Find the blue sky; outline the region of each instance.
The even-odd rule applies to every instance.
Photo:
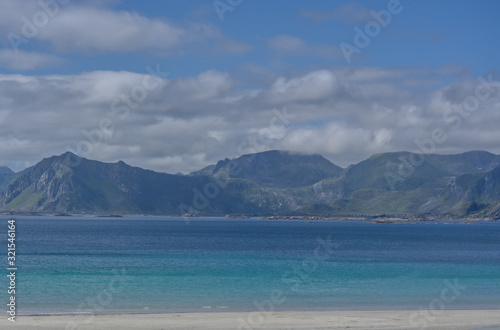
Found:
[[[107,161],[123,160],[131,164],[168,172],[188,172],[227,157],[235,157],[246,151],[239,147],[249,137],[262,135],[276,111],[287,109],[294,117],[250,151],[277,149],[321,153],[338,165],[346,166],[374,153],[401,150],[418,151],[418,142],[432,136],[433,130],[442,129],[448,133],[446,141],[437,143],[432,152],[453,153],[479,148],[498,153],[496,125],[499,101],[496,82],[500,47],[498,41],[500,1],[426,1],[422,0],[356,1],[266,1],[262,0],[178,1],[82,1],[54,0],[30,1],[0,0],[0,68],[2,91],[0,95],[0,152],[3,164],[19,170],[44,157],[72,150],[85,157]],[[159,78],[160,83],[121,118],[110,110],[115,101],[128,94],[148,76],[148,67],[168,73]],[[479,77],[493,81],[488,96],[470,113],[459,112],[468,96],[473,96]],[[387,24],[377,23],[372,13],[391,13]],[[356,47],[358,53],[347,59],[341,45]],[[40,20],[36,32],[26,36],[26,24],[36,24]],[[356,42],[357,31],[363,31],[366,47]],[[113,123],[107,132],[99,123],[106,119]],[[25,37],[24,41],[13,47],[12,39]],[[229,8],[220,19],[223,6]]]
[[[361,10],[386,10],[389,1],[284,1],[244,0],[232,11],[223,12],[224,21],[220,20],[212,2],[203,0],[181,1],[110,1],[108,8],[117,12],[122,11],[133,12],[149,19],[165,20],[181,26],[190,22],[203,22],[220,30],[226,37],[248,45],[248,50],[237,54],[220,52],[213,48],[209,51],[186,54],[177,54],[167,57],[138,48],[130,52],[92,52],[83,56],[78,52],[54,52],[67,61],[59,67],[34,70],[31,73],[73,73],[96,70],[122,70],[141,72],[145,64],[161,60],[175,76],[191,75],[207,69],[227,71],[234,70],[244,63],[255,64],[277,70],[301,70],[318,67],[347,65],[344,57],[336,58],[303,54],[284,54],[271,50],[268,43],[273,37],[284,35],[299,38],[305,42],[320,47],[335,47],[344,42],[353,44],[355,26],[363,28],[371,18],[368,13],[359,14]],[[392,67],[434,67],[453,64],[462,65],[477,74],[488,72],[495,67],[500,56],[500,47],[494,36],[499,26],[497,14],[500,10],[499,1],[454,1],[452,6],[449,2],[411,1],[400,2],[401,13],[392,16],[391,22],[362,52],[362,57],[354,61],[353,65]],[[55,54],[48,44],[36,41],[21,45],[20,49]],[[335,18],[328,15],[343,6],[348,8],[342,18]],[[10,46],[5,33],[3,45]],[[4,67],[2,72],[16,71]]]

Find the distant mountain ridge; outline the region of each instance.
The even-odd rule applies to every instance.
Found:
[[[7,174],[13,174],[16,173],[9,168],[4,166],[0,166],[0,175]]]
[[[13,180],[17,177],[15,172],[10,169],[10,168],[3,166],[4,167],[0,167],[0,192],[4,190]]]
[[[218,162],[217,164],[205,168],[199,171],[191,173],[191,175],[205,175],[216,176],[219,172],[224,170],[231,161],[239,168],[238,173],[232,173],[229,177],[243,179],[252,181],[264,187],[284,188],[305,186],[313,184],[323,179],[339,176],[343,169],[332,163],[322,156],[317,154],[307,155],[290,153],[286,151],[273,150],[265,152],[254,154],[245,155],[233,160],[227,158]]]
[[[177,205],[191,193],[190,186],[198,182],[203,183],[209,182],[207,178],[187,178],[180,181],[180,176],[165,174],[130,166],[122,162],[107,164],[96,161],[79,158],[75,155],[70,153],[66,153],[60,156],[54,156],[43,160],[7,187],[0,197],[0,207],[8,210],[50,212],[80,212],[84,213],[105,212],[109,211],[123,213],[166,213],[175,212]],[[78,166],[71,166],[77,162]]]
[[[5,185],[0,196],[0,210],[13,212],[154,214],[175,215],[191,214],[208,215],[305,215],[337,216],[386,215],[414,215],[431,214],[436,216],[500,218],[500,156],[483,151],[473,151],[455,155],[422,155],[400,152],[378,154],[344,169],[317,154],[308,155],[275,150],[224,160],[188,175],[171,175],[130,166],[121,161],[113,164],[84,159],[70,153],[46,158],[31,168],[16,174],[7,169],[0,169],[0,185],[3,176]]]

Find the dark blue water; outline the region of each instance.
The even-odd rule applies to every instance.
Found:
[[[150,217],[103,218],[85,217],[17,217],[17,292],[18,310],[23,314],[50,313],[94,313],[237,310],[253,310],[270,302],[275,309],[389,309],[425,308],[437,299],[448,308],[500,308],[500,223],[483,223],[478,225],[421,223],[413,224],[377,224],[365,222],[331,221],[275,221],[250,219],[192,218],[188,224],[183,219]],[[6,302],[8,285],[6,276],[0,283]],[[7,232],[7,217],[1,217],[3,232]],[[2,246],[7,247],[6,233],[2,237]]]

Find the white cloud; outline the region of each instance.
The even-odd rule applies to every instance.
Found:
[[[311,72],[301,77],[292,78],[288,80],[282,77],[278,78],[270,88],[269,91],[269,96],[271,100],[280,102],[315,101],[320,101],[326,98],[332,97],[336,91],[340,88],[340,86],[336,77],[331,71],[325,70]]]
[[[458,152],[473,149],[485,149],[500,154],[500,148],[495,144],[498,139],[500,87],[494,87],[497,91],[481,102],[479,108],[461,121],[458,129],[442,118],[447,110],[457,117],[461,104],[453,104],[452,100],[460,100],[474,92],[474,80],[462,80],[449,84],[445,75],[439,87],[427,86],[415,89],[400,82],[415,77],[435,76],[431,69],[409,70],[400,69],[352,68],[353,75],[343,69],[317,70],[278,78],[248,90],[239,86],[236,78],[227,73],[211,70],[192,76],[168,80],[163,78],[156,88],[150,90],[142,101],[133,101],[127,117],[122,118],[112,110],[113,102],[140,86],[147,75],[131,72],[97,71],[71,75],[32,76],[22,75],[0,75],[0,154],[3,161],[0,165],[8,165],[18,170],[47,156],[64,152],[69,147],[75,149],[83,141],[92,142],[100,137],[100,123],[106,119],[113,123],[113,135],[104,135],[102,140],[92,144],[91,153],[82,155],[103,161],[123,160],[133,165],[171,173],[193,171],[224,158],[239,156],[242,150],[237,148],[251,137],[259,150],[288,149],[299,152],[319,152],[343,167],[380,152],[417,149],[415,140],[429,138],[433,129],[441,128],[449,135],[448,141],[436,146],[436,152]],[[276,117],[276,112],[283,112],[285,108],[292,117],[284,123]],[[272,125],[278,125],[280,134],[269,136],[264,135]]]
[[[321,127],[291,128],[285,138],[278,143],[279,147],[283,149],[304,152],[317,153],[325,155],[340,165],[346,166],[352,160],[361,155],[369,155],[386,150],[390,150],[390,143],[394,136],[392,130],[387,128],[363,128],[350,125],[346,123],[331,122]]]
[[[49,42],[59,51],[74,51],[78,50],[89,51],[111,51],[124,52],[142,49],[156,51],[167,51],[178,45],[187,32],[166,22],[149,19],[133,12],[116,12],[100,8],[70,7],[52,20],[53,21],[40,31],[38,39]]]
[[[28,52],[20,50],[16,51],[13,49],[0,49],[0,66],[12,70],[16,70],[23,71],[36,69],[49,66],[53,66],[58,64],[64,60],[56,56],[48,54],[36,52]]]
[[[195,101],[207,101],[212,100],[216,97],[222,95],[233,87],[233,83],[228,74],[221,73],[214,70],[210,70],[202,73],[195,77],[183,78],[176,80],[169,90],[171,96],[176,98],[179,103],[185,102],[186,100]]]
[[[77,52],[89,53],[110,52],[138,52],[146,51],[161,55],[178,54],[184,53],[189,51],[210,50],[214,52],[239,53],[247,51],[250,47],[246,44],[226,38],[216,27],[201,23],[178,25],[163,19],[150,18],[143,16],[136,12],[126,11],[116,11],[91,2],[80,4],[70,2],[65,5],[58,5],[54,11],[54,15],[47,15],[37,1],[1,1],[6,4],[0,14],[0,31],[6,35],[13,33],[19,37],[27,39],[19,44],[19,48],[23,47],[25,43],[34,39],[62,53]],[[40,12],[47,19],[40,24],[33,24],[35,15]],[[32,28],[27,27],[27,20]]]

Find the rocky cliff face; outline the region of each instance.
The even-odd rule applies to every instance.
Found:
[[[53,211],[57,212],[74,211],[79,211],[79,207],[75,204],[85,204],[84,200],[77,201],[81,197],[81,188],[76,185],[74,181],[74,170],[72,167],[72,154],[67,153],[61,156],[44,159],[30,170],[24,173],[5,189],[0,200],[1,202],[0,207],[9,210],[11,209],[21,211]]]
[[[189,198],[193,187],[208,182],[206,178],[200,180],[150,171],[130,166],[122,162],[107,164],[80,158],[69,153],[59,156],[55,156],[43,160],[8,186],[0,197],[0,208],[7,210],[47,212],[87,212],[164,213],[174,213],[178,204]]]

